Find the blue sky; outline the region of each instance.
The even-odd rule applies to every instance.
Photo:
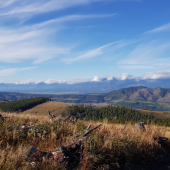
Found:
[[[47,83],[58,82],[82,82],[91,80],[94,81],[100,81],[101,78],[105,77],[109,80],[114,77],[124,79],[134,77],[139,77],[145,79],[170,78],[170,1],[168,0],[75,0],[33,0],[6,0],[0,2],[0,82],[16,82],[21,83],[32,82],[38,82],[43,81]]]

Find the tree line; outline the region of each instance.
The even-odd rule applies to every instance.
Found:
[[[113,123],[124,123],[127,121],[134,123],[137,122],[144,122],[145,124],[150,123],[152,123],[163,126],[170,126],[170,118],[157,118],[157,117],[141,113],[138,111],[134,109],[130,108],[126,106],[122,106],[116,105],[117,106],[109,105],[105,107],[97,108],[95,108],[91,106],[87,106],[83,104],[80,105],[73,105],[68,107],[68,112],[72,115],[79,117],[86,120],[103,121],[106,117],[108,120],[108,122]]]
[[[51,100],[51,98],[47,97],[37,97],[39,98],[35,98],[20,100],[13,101],[0,105],[0,109],[5,112],[11,112],[20,111],[24,111],[33,107],[37,105],[45,102]]]

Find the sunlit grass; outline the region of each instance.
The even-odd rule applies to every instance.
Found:
[[[75,169],[107,169],[111,168],[130,169],[144,169],[160,164],[164,161],[166,161],[166,153],[168,153],[170,149],[170,142],[166,142],[165,146],[161,147],[156,140],[160,136],[170,138],[170,128],[153,125],[146,125],[146,132],[144,133],[137,131],[134,126],[129,122],[123,132],[124,124],[109,124],[106,118],[101,127],[93,132],[84,143],[84,146],[82,152],[82,157],[79,164]],[[85,132],[88,125],[90,124],[94,127],[100,124],[100,122],[86,121],[80,121],[75,124],[67,122],[58,122],[60,121],[50,122],[48,116],[44,116],[29,114],[21,114],[13,113],[14,114],[1,113],[5,116],[9,116],[11,118],[5,122],[0,121],[0,169],[4,170],[9,169],[32,169],[32,166],[25,159],[25,153],[32,145],[41,151],[55,151],[63,145],[67,146],[74,141],[77,141],[80,137],[76,137],[77,132],[81,135]],[[65,164],[48,160],[48,161],[43,160],[42,162],[36,162],[35,169],[60,169],[69,168]],[[42,135],[37,135],[33,132],[30,133],[26,131],[21,132],[17,128],[24,124],[28,126],[37,124],[42,133],[48,132],[50,138],[46,138]]]

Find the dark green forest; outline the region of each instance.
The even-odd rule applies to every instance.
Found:
[[[91,106],[86,106],[82,104],[83,105],[73,105],[68,107],[68,111],[69,113],[78,117],[82,119],[89,120],[99,121],[103,121],[103,119],[107,118],[109,123],[124,123],[127,121],[132,123],[139,122],[144,122],[145,124],[150,123],[151,123],[163,126],[170,126],[170,118],[159,118],[145,114],[141,113],[138,111],[128,107],[122,106],[118,106],[109,105],[105,107],[97,108],[95,108]],[[116,116],[116,120],[115,118]]]
[[[3,104],[0,105],[0,109],[5,112],[11,112],[20,111],[24,111],[33,107],[37,105],[45,102],[51,100],[51,98],[47,97],[40,97],[36,98],[29,99],[19,100],[13,101]]]

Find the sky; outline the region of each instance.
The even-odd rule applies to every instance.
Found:
[[[75,0],[17,0],[0,0],[0,82],[15,82],[20,83],[39,82],[43,81],[47,83],[60,82],[69,82],[73,83],[90,81],[99,81],[103,76],[110,80],[114,77],[119,78],[123,80],[127,78],[138,77],[145,79],[170,78],[170,1],[168,0]]]

